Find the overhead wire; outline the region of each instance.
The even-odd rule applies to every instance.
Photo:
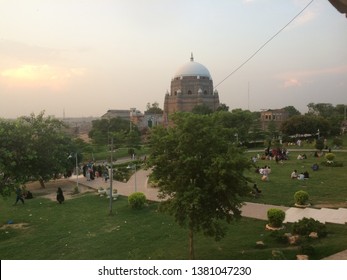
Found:
[[[298,17],[315,1],[313,0],[312,0],[297,14],[285,25],[276,33],[271,37],[263,44],[247,59],[240,65],[228,75],[220,82],[213,88],[215,89],[226,80],[236,72],[240,69],[247,63],[255,56],[269,43],[276,37],[287,27]]]

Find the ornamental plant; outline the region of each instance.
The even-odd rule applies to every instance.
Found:
[[[130,206],[134,209],[141,209],[144,205],[146,201],[146,196],[141,192],[136,192],[132,194],[128,197],[128,202]]]
[[[306,191],[300,190],[296,192],[295,191],[294,197],[295,203],[298,205],[307,205],[309,199],[309,195]]]
[[[275,208],[272,208],[268,210],[267,214],[269,225],[269,226],[273,227],[278,228],[282,227],[283,222],[285,218],[285,213],[283,210]]]
[[[325,237],[327,234],[327,230],[325,225],[317,220],[316,220],[312,218],[306,218],[306,217],[296,222],[294,222],[293,227],[293,233],[295,234],[299,234],[304,236],[308,236],[311,232],[317,232],[319,238],[320,237]]]
[[[335,156],[336,155],[332,153],[328,153],[325,155],[325,159],[328,160],[326,161],[330,163],[334,161]]]

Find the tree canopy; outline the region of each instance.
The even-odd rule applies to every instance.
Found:
[[[21,117],[14,121],[10,121],[0,120],[0,193],[3,195],[9,194],[13,188],[30,180],[39,180],[44,188],[44,182],[61,175],[72,169],[74,165],[74,161],[68,158],[71,153],[76,151],[76,147],[71,139],[65,132],[63,123],[51,117],[45,117],[43,112],[36,116],[33,114],[28,117]]]
[[[298,115],[290,118],[283,123],[281,129],[282,132],[287,135],[306,134],[310,134],[315,135],[317,134],[319,129],[321,135],[327,135],[329,132],[329,126],[330,128],[328,121],[322,117],[313,115]]]
[[[95,144],[99,144],[104,145],[110,144],[111,138],[112,136],[116,146],[132,146],[130,147],[138,146],[140,141],[140,133],[138,130],[138,128],[127,120],[117,117],[118,118],[106,119],[101,119],[92,121],[92,128],[89,133],[89,137],[92,139]]]
[[[163,114],[163,110],[160,108],[159,107],[159,103],[157,102],[155,102],[151,104],[149,103],[147,103],[145,114]]]
[[[201,232],[218,240],[226,234],[222,221],[230,222],[235,217],[239,217],[242,197],[248,193],[247,179],[242,173],[250,167],[250,162],[243,154],[242,150],[232,143],[234,130],[223,125],[220,114],[203,115],[188,113],[178,113],[173,116],[174,126],[168,128],[156,127],[151,131],[150,140],[150,151],[148,161],[148,166],[153,168],[152,175],[153,179],[158,182],[159,194],[166,199],[162,203],[162,208],[173,215],[177,223],[183,227],[188,227],[190,244],[190,257],[194,259],[194,233]]]

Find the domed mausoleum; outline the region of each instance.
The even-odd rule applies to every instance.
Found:
[[[190,61],[182,65],[176,72],[172,78],[170,92],[166,92],[164,103],[164,119],[169,120],[171,114],[175,112],[191,112],[194,107],[198,105],[205,105],[214,111],[219,107],[219,99],[218,92],[213,90],[213,81],[209,71],[204,65],[194,61],[193,55],[191,55]]]

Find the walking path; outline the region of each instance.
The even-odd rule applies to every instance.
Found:
[[[295,222],[305,217],[309,218],[313,218],[323,223],[347,224],[347,208],[331,209],[326,208],[318,209],[308,208],[300,209],[302,208],[280,206],[247,202],[241,207],[242,216],[252,218],[263,220],[267,220],[267,211],[271,208],[281,209],[286,212],[286,217],[284,223],[290,222],[291,223]],[[141,169],[132,176],[129,181],[125,183],[117,181],[112,181],[112,188],[117,189],[117,193],[121,195],[128,196],[136,191],[144,193],[147,199],[153,201],[161,201],[157,196],[158,194],[156,189],[151,187],[147,184],[150,171]],[[78,180],[80,184],[87,186],[96,190],[100,188],[106,189],[110,187],[110,181],[105,182],[103,178],[95,178],[94,180],[88,181],[84,176],[79,176]],[[347,260],[347,250],[326,258],[324,259],[332,259]],[[76,182],[76,175],[68,179]]]

